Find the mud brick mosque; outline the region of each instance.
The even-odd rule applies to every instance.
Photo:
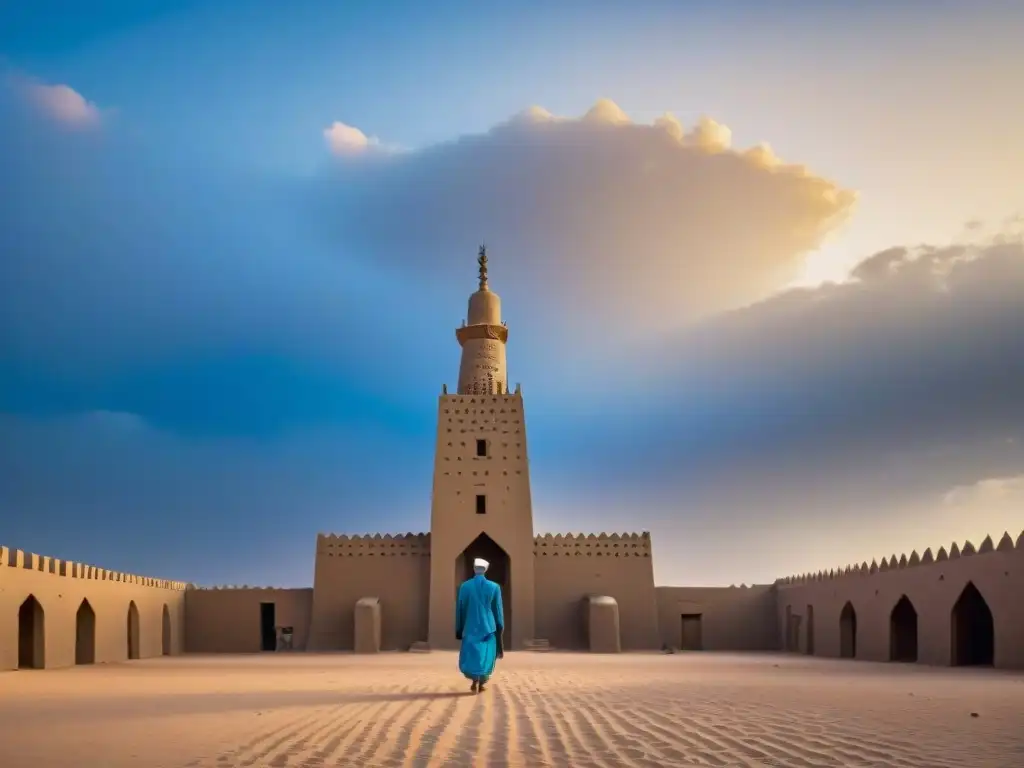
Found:
[[[187,582],[148,578],[0,547],[0,670],[51,668],[199,652],[242,653],[281,648],[282,627],[289,627],[294,650],[371,652],[417,648],[454,649],[454,599],[458,583],[469,576],[475,556],[491,562],[489,576],[503,585],[507,649],[550,647],[608,653],[673,648],[691,651],[784,651],[824,657],[1024,669],[1024,535],[942,548],[777,580],[774,584],[718,588],[655,586],[650,533],[536,535],[533,522],[524,398],[518,385],[510,392],[506,364],[507,325],[501,319],[501,298],[489,288],[486,250],[480,249],[478,290],[469,297],[467,320],[455,333],[462,352],[456,392],[439,395],[430,533],[362,536],[317,535],[312,588],[285,589],[241,586],[199,588]]]

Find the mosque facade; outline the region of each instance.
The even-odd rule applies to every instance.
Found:
[[[488,576],[503,588],[506,650],[555,648],[609,653],[652,650],[783,651],[825,657],[1024,669],[1024,534],[932,551],[777,580],[772,584],[732,587],[656,587],[649,532],[538,535],[534,529],[524,397],[520,387],[509,388],[506,348],[510,331],[502,319],[500,296],[490,290],[486,250],[480,248],[478,290],[470,296],[466,322],[454,332],[462,351],[456,391],[439,395],[429,534],[317,535],[312,588],[291,589],[241,586],[202,588],[186,582],[147,578],[0,547],[0,669],[48,668],[186,653],[239,653],[288,650],[374,652],[455,648],[455,594],[478,556],[491,563]]]

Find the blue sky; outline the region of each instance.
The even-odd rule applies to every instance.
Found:
[[[486,239],[511,332],[508,366],[526,392],[537,531],[652,530],[659,583],[745,583],[1023,527],[1022,413],[1024,110],[1013,97],[1024,13],[1004,3],[869,3],[824,9],[817,3],[619,3],[95,2],[87,9],[54,0],[0,8],[0,484],[0,542],[111,568],[209,583],[309,583],[315,532],[422,531],[428,524],[435,398],[458,371],[457,327],[474,283],[476,245]]]

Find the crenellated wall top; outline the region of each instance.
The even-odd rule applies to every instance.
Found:
[[[243,585],[208,585],[188,584],[186,589],[198,591],[246,591],[270,592],[287,591],[311,591],[312,587],[289,587],[267,586]]]
[[[57,577],[109,581],[175,591],[183,591],[188,587],[188,583],[163,579],[139,576],[105,569],[77,562],[64,560],[0,546],[0,568],[18,568],[46,573]]]
[[[936,563],[971,556],[984,555],[996,552],[1024,551],[1024,531],[1022,531],[1015,542],[1006,531],[996,544],[991,536],[987,536],[977,548],[968,540],[961,546],[954,541],[947,552],[946,547],[940,547],[934,554],[929,547],[920,556],[915,549],[909,555],[883,557],[880,563],[876,560],[849,565],[836,569],[824,570],[813,573],[801,574],[777,579],[775,585],[795,585],[853,576],[865,576],[883,572]]]
[[[565,554],[581,555],[588,554],[600,556],[649,556],[651,549],[650,532],[633,533],[567,534],[546,534],[535,536],[534,543],[534,555],[548,555],[557,556]]]
[[[422,533],[349,535],[326,534],[320,533],[317,538],[317,554],[329,556],[428,556],[430,552],[430,533]]]
[[[586,534],[582,533],[574,534],[570,533],[564,534],[560,533],[556,534],[548,533],[535,536],[535,543],[548,542],[565,543],[582,542],[586,543],[603,542],[650,542],[650,532],[637,532]]]

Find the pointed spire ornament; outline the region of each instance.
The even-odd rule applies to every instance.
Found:
[[[479,290],[488,290],[488,279],[487,268],[488,262],[486,250],[486,245],[479,246],[477,262],[479,266]]]

